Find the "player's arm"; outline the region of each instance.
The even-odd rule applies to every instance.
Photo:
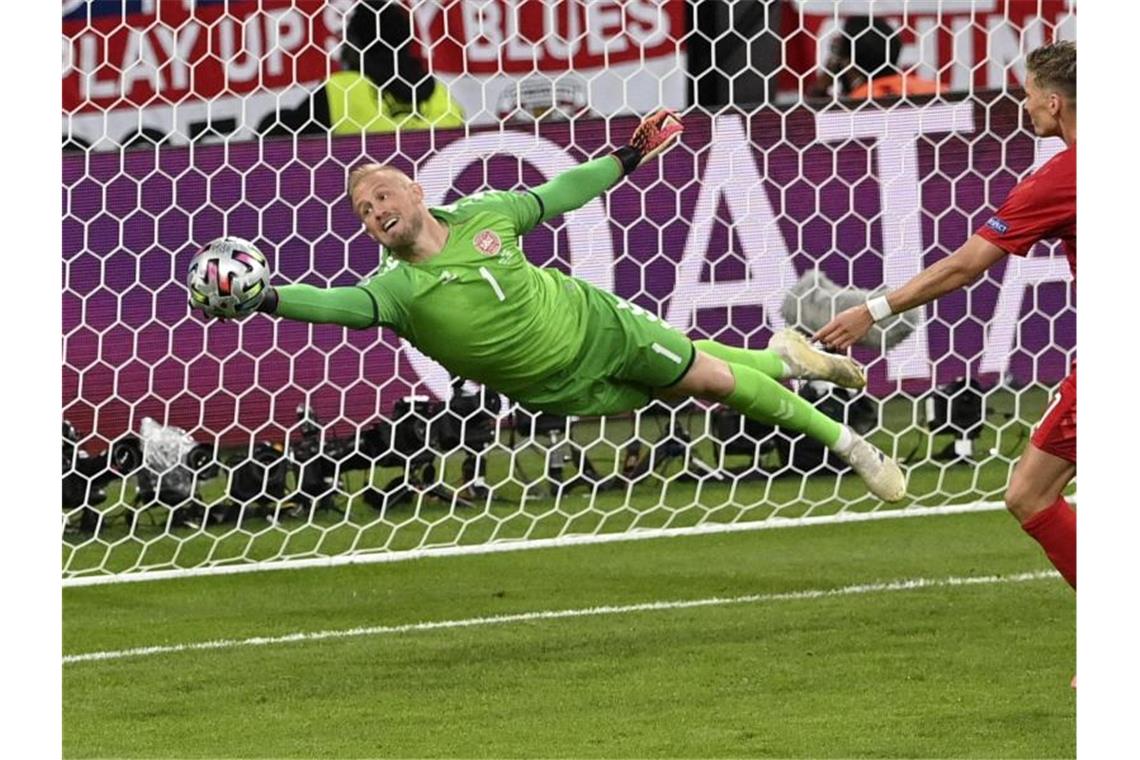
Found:
[[[983,272],[1007,254],[1026,255],[1038,240],[1052,235],[1060,218],[1069,213],[1075,200],[1075,182],[1066,183],[1063,175],[1055,181],[1065,155],[1059,155],[1048,162],[1036,173],[1016,186],[991,218],[984,224],[953,254],[921,272],[899,289],[842,312],[815,334],[815,339],[834,349],[846,349],[865,335],[875,322],[930,302],[977,279]]]
[[[190,306],[203,311],[208,318],[237,319],[247,317],[254,311],[298,321],[321,324],[334,324],[357,329],[386,325],[399,331],[405,323],[406,308],[412,284],[394,259],[387,259],[375,275],[368,281],[352,287],[319,288],[304,284],[268,286],[268,266],[263,256],[246,241],[228,238],[217,241],[197,256],[188,271],[187,287],[190,292]],[[227,287],[218,292],[221,281],[227,283]],[[197,262],[202,256],[209,260],[204,264]],[[224,271],[227,266],[236,271]]]
[[[979,234],[975,234],[961,247],[951,255],[925,269],[901,287],[888,294],[841,312],[815,334],[814,338],[830,348],[841,350],[850,347],[867,333],[876,321],[927,304],[946,294],[973,282],[995,263],[1007,255],[1007,251]]]
[[[515,194],[519,204],[527,204],[516,215],[519,232],[525,232],[540,223],[578,208],[607,191],[634,170],[662,153],[679,139],[683,127],[678,117],[669,109],[661,109],[642,121],[631,137],[630,143],[608,155],[587,162],[566,171],[545,183],[526,192]]]
[[[231,314],[215,307],[205,299],[195,300],[192,295],[191,306],[202,310],[208,318],[239,319],[249,316],[254,311],[304,322],[327,324],[337,324],[353,328],[362,328],[376,325],[378,321],[376,308],[370,295],[358,287],[342,287],[323,289],[303,284],[265,287],[256,297],[256,305],[241,314]]]
[[[292,320],[321,324],[335,324],[357,329],[375,326],[379,321],[374,299],[361,287],[337,287],[324,289],[304,284],[294,284],[270,288],[258,308],[261,312]]]
[[[357,329],[388,325],[400,334],[406,325],[407,305],[412,293],[412,286],[405,269],[401,269],[396,260],[386,256],[377,272],[370,279],[355,286],[327,288],[319,288],[303,284],[287,285],[271,289],[259,311],[290,319],[312,323],[335,324]]]
[[[968,239],[966,243],[951,255],[925,269],[901,287],[884,296],[892,314],[900,313],[926,304],[975,281],[988,269],[1008,253],[981,235],[975,234]]]

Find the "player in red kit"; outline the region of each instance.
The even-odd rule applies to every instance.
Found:
[[[923,305],[974,280],[1007,254],[1024,255],[1040,240],[1061,239],[1075,282],[1076,264],[1076,49],[1072,42],[1058,42],[1036,49],[1028,55],[1025,107],[1038,137],[1061,137],[1067,147],[1015,187],[995,214],[956,252],[924,270],[899,289],[839,314],[816,334],[816,339],[834,349],[846,349],[864,335],[876,320]],[[1076,584],[1076,515],[1061,493],[1076,473],[1076,362],[1045,412],[1010,479],[1005,498],[1007,508],[1042,547],[1052,563],[1075,590]]]

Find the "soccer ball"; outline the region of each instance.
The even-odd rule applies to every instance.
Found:
[[[187,281],[191,306],[203,309],[209,316],[227,318],[240,318],[252,313],[262,301],[269,284],[269,269],[265,256],[249,241],[237,237],[230,236],[214,240],[192,258],[189,266]]]

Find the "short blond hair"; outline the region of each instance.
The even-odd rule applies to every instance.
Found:
[[[347,195],[351,199],[356,188],[363,179],[370,174],[376,172],[389,172],[397,174],[410,182],[410,177],[402,170],[389,164],[384,164],[371,162],[355,167],[349,174],[347,184]]]
[[[1034,78],[1037,86],[1056,91],[1075,104],[1077,95],[1076,90],[1077,71],[1076,48],[1075,43],[1070,41],[1060,41],[1039,47],[1029,53],[1027,57],[1027,70]]]

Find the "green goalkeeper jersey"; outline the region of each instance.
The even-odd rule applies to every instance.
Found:
[[[445,248],[427,261],[411,264],[386,255],[378,272],[362,286],[374,298],[377,324],[386,325],[454,373],[488,385],[508,394],[534,385],[568,367],[583,346],[586,298],[578,282],[557,271],[531,265],[523,254],[518,238],[539,223],[543,208],[537,195],[527,192],[490,192],[464,198],[449,206],[431,209],[432,214],[447,223],[449,232]]]
[[[317,322],[335,322],[355,327],[386,325],[453,373],[478,381],[508,395],[533,388],[568,370],[581,350],[586,334],[587,285],[556,270],[535,267],[524,257],[519,238],[541,222],[578,207],[608,189],[622,177],[620,164],[608,156],[580,165],[536,189],[522,192],[493,191],[466,197],[450,205],[431,209],[431,213],[446,223],[449,231],[444,249],[424,262],[409,263],[384,252],[378,272],[355,289],[336,288],[318,293],[307,285],[292,285],[279,288],[278,316]],[[370,302],[361,303],[348,290],[367,293]]]

